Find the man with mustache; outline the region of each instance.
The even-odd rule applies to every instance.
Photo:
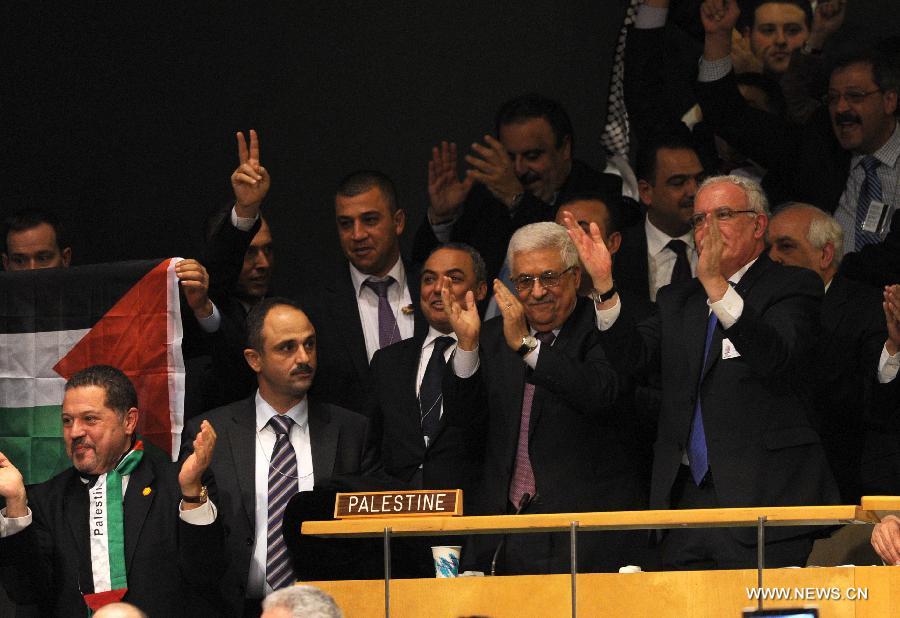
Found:
[[[272,297],[261,300],[247,315],[247,346],[244,352],[246,361],[257,376],[258,390],[252,397],[224,406],[191,420],[185,428],[185,446],[206,419],[216,425],[220,445],[210,464],[217,481],[219,511],[229,531],[227,542],[230,564],[219,586],[223,606],[218,609],[223,616],[259,616],[261,599],[276,589],[293,584],[296,580],[282,535],[282,518],[287,501],[299,491],[311,491],[314,485],[336,474],[356,474],[373,468],[375,462],[366,447],[367,420],[354,412],[307,397],[317,370],[317,332],[297,303],[284,298]],[[189,455],[190,447],[184,448],[181,457]]]
[[[811,203],[834,215],[844,231],[846,251],[855,251],[886,238],[900,195],[900,133],[897,129],[898,70],[896,60],[874,48],[846,51],[832,60],[825,106],[818,109],[806,124],[799,126],[760,110],[750,108],[737,93],[729,55],[731,47],[730,34],[739,12],[734,0],[706,0],[701,11],[706,37],[697,90],[704,116],[716,132],[736,148],[780,177],[793,199]]]
[[[524,225],[539,221],[552,221],[556,213],[556,205],[569,194],[595,190],[611,199],[621,195],[622,181],[618,176],[601,173],[573,157],[573,129],[568,115],[560,103],[538,94],[525,94],[504,103],[495,116],[495,135],[484,135],[484,143],[472,143],[471,152],[463,158],[469,167],[461,179],[457,171],[457,145],[445,141],[432,149],[432,157],[428,165],[428,189],[430,202],[426,217],[415,235],[413,259],[421,263],[439,243],[449,241],[466,243],[476,249],[484,258],[489,276],[494,277],[500,272],[509,240],[514,231]]]
[[[0,493],[6,504],[0,515],[0,548],[3,558],[0,578],[11,599],[17,603],[37,603],[40,616],[83,616],[119,599],[131,603],[153,616],[182,616],[211,615],[214,609],[201,596],[222,576],[228,559],[222,550],[225,535],[214,490],[208,493],[203,478],[216,446],[216,434],[209,422],[199,424],[193,436],[193,454],[180,465],[173,464],[167,454],[142,441],[136,432],[140,414],[135,388],[127,376],[115,367],[96,365],[77,372],[66,382],[61,414],[63,440],[72,466],[48,481],[25,488],[21,474],[7,456],[0,453]]]

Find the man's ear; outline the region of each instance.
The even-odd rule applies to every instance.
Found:
[[[562,155],[564,160],[570,160],[572,156],[571,150],[572,144],[571,136],[567,134],[564,138],[562,146],[561,145]]]
[[[139,416],[139,412],[137,408],[133,407],[126,412],[124,416],[125,428],[127,434],[131,435],[135,433],[138,422]]]
[[[487,293],[487,282],[479,282],[475,287],[473,291],[474,297],[476,302],[481,301],[486,297]]]
[[[72,252],[70,247],[66,247],[66,248],[62,250],[61,254],[63,265],[63,267],[69,267],[71,260],[71,254]]]
[[[8,270],[8,257],[6,253],[2,253],[1,255],[0,253],[0,257],[2,257],[2,263],[4,271]]]
[[[255,373],[259,373],[261,370],[260,356],[258,352],[251,348],[246,348],[244,351],[244,357],[246,361],[251,368]]]
[[[652,203],[653,193],[653,186],[645,180],[641,179],[638,182],[638,189],[640,201],[646,206],[648,206]]]
[[[610,254],[613,255],[618,251],[621,245],[622,239],[620,232],[612,232],[608,237],[606,243],[607,248]]]
[[[834,244],[830,241],[825,244],[821,250],[821,253],[819,257],[820,265],[820,269],[823,271],[829,268],[833,262],[834,258]]]
[[[405,228],[406,219],[405,210],[398,208],[395,212],[392,217],[394,223],[397,237],[401,236]]]

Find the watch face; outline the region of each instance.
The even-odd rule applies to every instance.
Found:
[[[522,345],[531,348],[535,347],[537,344],[537,339],[533,336],[529,335],[522,338]]]

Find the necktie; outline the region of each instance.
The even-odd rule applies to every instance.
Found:
[[[426,445],[430,445],[439,424],[442,401],[442,382],[446,365],[444,354],[447,348],[455,342],[454,338],[447,336],[435,338],[431,356],[429,360],[420,386],[419,401],[421,426]]]
[[[518,508],[523,497],[526,493],[533,497],[536,491],[536,487],[533,469],[531,464],[528,446],[529,440],[530,417],[535,388],[533,384],[526,382],[524,387],[523,400],[514,470],[509,489],[508,497],[512,505]],[[548,332],[536,333],[536,337],[541,341],[541,347],[551,346],[555,338],[554,332]]]
[[[292,583],[295,579],[282,533],[283,514],[288,501],[298,490],[298,471],[295,451],[289,439],[289,433],[294,421],[289,417],[276,414],[269,420],[269,425],[276,434],[276,442],[272,452],[268,480],[268,511],[266,580],[275,591]]]
[[[672,239],[666,244],[667,248],[676,254],[676,259],[670,280],[670,284],[680,281],[690,280],[692,276],[690,263],[687,254],[687,245],[684,240],[676,239]]]
[[[880,242],[880,236],[875,233],[864,231],[862,227],[871,202],[876,201],[883,202],[883,197],[881,183],[877,173],[877,169],[880,163],[875,157],[868,155],[862,159],[861,164],[865,172],[865,178],[862,184],[857,204],[855,234],[855,250],[859,250],[866,245]]]
[[[700,396],[700,384],[708,357],[714,331],[718,321],[715,312],[710,312],[708,321],[704,352],[704,360],[701,366],[700,381],[698,381],[697,394],[688,447],[688,458],[693,479],[699,487],[709,468],[707,446],[702,416]]]
[[[385,281],[378,281],[370,279],[366,280],[364,284],[375,292],[378,297],[379,346],[379,348],[383,348],[391,344],[401,340],[399,329],[395,316],[388,300],[388,288],[396,282],[392,277],[388,277]]]

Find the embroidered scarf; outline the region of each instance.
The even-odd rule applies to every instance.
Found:
[[[127,453],[113,470],[99,476],[89,492],[90,503],[89,514],[90,548],[93,582],[93,593],[83,594],[85,602],[93,612],[106,604],[120,601],[127,591],[124,534],[122,477],[130,474],[140,462],[144,452],[142,440],[138,439],[132,449]]]

